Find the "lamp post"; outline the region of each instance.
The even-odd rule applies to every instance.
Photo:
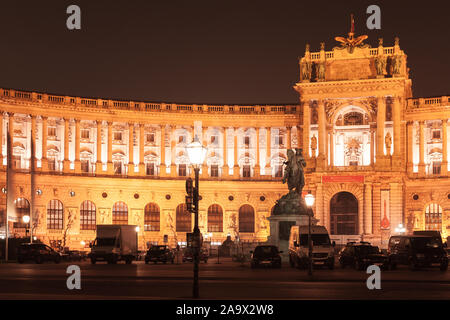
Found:
[[[200,231],[198,226],[199,198],[199,174],[200,168],[203,163],[207,150],[200,142],[197,135],[195,136],[192,142],[186,146],[186,148],[190,162],[193,167],[195,175],[195,181],[193,199],[194,223],[193,238],[194,236],[193,247],[194,269],[193,294],[193,298],[199,298],[199,285],[198,280],[199,262],[200,240]]]
[[[401,223],[395,228],[395,232],[401,234],[405,233],[406,232],[406,228],[404,227],[402,223]]]
[[[23,222],[27,225],[26,228],[26,238],[28,235],[30,226],[29,222],[30,224],[30,216],[28,215],[24,215],[22,218]],[[32,241],[31,239],[30,237],[30,241]]]
[[[308,275],[312,277],[313,271],[313,263],[312,252],[313,250],[311,232],[311,219],[313,214],[312,207],[314,203],[315,199],[313,195],[309,193],[305,196],[305,200],[308,210]]]

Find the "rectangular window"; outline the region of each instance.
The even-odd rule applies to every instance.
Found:
[[[245,146],[249,146],[250,144],[250,137],[249,136],[245,136],[244,139],[244,144]]]
[[[281,146],[283,145],[283,136],[279,135],[277,138],[278,145]]]
[[[349,166],[358,166],[358,161],[349,161]]]
[[[185,143],[186,138],[185,135],[180,135],[179,138],[179,143]]]
[[[439,130],[433,130],[432,133],[432,139],[441,139],[441,131]]]
[[[146,136],[146,142],[149,143],[154,143],[155,141],[155,137],[154,133],[147,133]]]
[[[89,139],[90,137],[90,130],[88,129],[82,129],[81,132],[81,138],[84,139]]]
[[[48,127],[47,130],[48,128],[47,132],[49,137],[56,137],[56,127]]]
[[[276,166],[275,167],[275,177],[282,177],[283,173],[283,166],[279,165],[278,165]]]
[[[179,176],[186,176],[186,164],[179,164],[178,173]]]
[[[117,141],[122,141],[122,132],[117,131],[115,132],[114,133],[114,140]]]
[[[48,158],[48,170],[51,171],[56,171],[56,159],[54,158]]]
[[[114,174],[120,174],[118,175],[122,174],[122,163],[119,161],[114,161]]]
[[[218,177],[219,175],[219,169],[218,165],[211,165],[211,177]]]
[[[250,165],[244,165],[243,168],[243,177],[246,178],[250,178],[251,176],[251,170]]]
[[[441,173],[441,162],[439,162],[435,161],[434,163],[433,161],[433,165],[432,170],[434,175],[440,175]]]
[[[89,160],[81,160],[81,171],[87,173],[89,172]]]
[[[214,135],[215,136],[211,136],[211,144],[217,144],[218,142],[218,137]]]
[[[13,158],[12,161],[13,168],[18,169],[22,168],[21,167],[21,156],[17,156],[15,155],[11,158]]]
[[[155,166],[153,162],[151,163],[146,163],[146,174],[151,176],[155,175]]]

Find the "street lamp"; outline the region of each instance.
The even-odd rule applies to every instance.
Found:
[[[26,237],[28,236],[30,225],[29,226],[30,220],[30,216],[28,215],[24,215],[22,218],[23,222],[27,225],[26,230]]]
[[[404,227],[402,223],[401,223],[395,228],[395,232],[398,233],[400,233],[401,234],[406,232],[406,228]]]
[[[195,175],[195,181],[193,198],[194,212],[194,226],[193,235],[194,239],[193,244],[194,271],[193,294],[193,298],[199,298],[199,287],[198,280],[199,262],[200,240],[200,231],[198,225],[198,217],[199,195],[199,172],[200,168],[204,161],[207,152],[207,148],[203,146],[196,135],[191,143],[186,146],[187,153],[191,164],[193,167]]]
[[[309,262],[308,271],[308,275],[312,277],[313,269],[312,249],[313,250],[312,244],[311,233],[311,218],[313,214],[312,207],[314,204],[315,199],[313,195],[309,192],[305,197],[305,201],[308,208],[308,264]]]

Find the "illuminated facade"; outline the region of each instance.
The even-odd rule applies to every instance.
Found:
[[[331,51],[309,52],[309,45],[300,61],[300,81],[293,87],[300,95],[299,105],[188,105],[82,98],[5,89],[0,89],[2,171],[0,183],[6,187],[7,131],[11,132],[14,196],[18,216],[29,213],[32,205],[34,234],[46,243],[58,241],[74,248],[95,238],[95,224],[125,223],[140,225],[139,238],[141,248],[150,243],[183,242],[193,226],[193,218],[184,209],[186,176],[193,176],[184,146],[197,134],[209,150],[201,172],[200,230],[204,235],[211,233],[212,241],[223,241],[228,234],[246,241],[265,241],[270,233],[267,219],[276,200],[288,191],[281,181],[282,170],[288,148],[303,148],[307,164],[305,190],[310,190],[316,197],[314,212],[320,223],[325,225],[337,241],[362,238],[383,245],[400,223],[410,232],[421,229],[440,230],[444,237],[450,235],[450,187],[448,155],[448,119],[450,115],[450,97],[413,99],[406,56],[396,39],[394,47],[384,47],[381,40],[377,48],[360,45],[335,48]],[[35,141],[35,198],[31,204],[31,141]],[[25,234],[24,224],[10,223],[12,233]],[[6,211],[6,195],[2,193],[2,211]]]

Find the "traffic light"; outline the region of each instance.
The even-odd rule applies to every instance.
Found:
[[[192,212],[193,212],[193,207],[194,193],[193,182],[192,178],[187,178],[186,181],[186,192],[187,194],[185,198],[186,205],[187,211]]]

